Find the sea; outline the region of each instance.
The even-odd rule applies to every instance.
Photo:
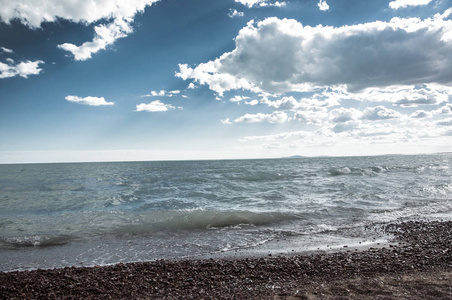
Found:
[[[384,224],[412,220],[452,220],[452,153],[426,155],[395,155],[360,157],[306,157],[246,160],[119,162],[33,164],[0,164],[0,271],[47,269],[75,266],[92,266],[166,259],[189,259],[221,257],[284,255],[341,249],[352,246],[385,244],[390,238],[381,229]]]

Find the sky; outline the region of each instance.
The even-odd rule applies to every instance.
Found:
[[[392,1],[336,0],[91,0],[0,0],[0,163],[32,163],[55,162],[218,159],[270,158],[292,156],[338,156],[428,153],[452,151],[452,0],[396,0]]]

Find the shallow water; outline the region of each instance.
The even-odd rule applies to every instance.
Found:
[[[204,256],[214,253],[227,253],[245,249],[257,253],[278,249],[281,253],[293,251],[300,252],[352,244],[385,240],[378,230],[365,229],[379,223],[412,219],[452,219],[452,154],[435,155],[280,159],[256,160],[91,163],[0,165],[0,270],[9,270],[104,264],[158,259]]]

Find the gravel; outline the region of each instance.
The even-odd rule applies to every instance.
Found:
[[[410,222],[382,225],[382,229],[395,236],[393,243],[386,247],[361,251],[347,251],[289,256],[273,256],[237,259],[214,259],[177,261],[161,260],[151,262],[120,264],[110,266],[81,268],[71,268],[0,273],[0,299],[7,299],[358,299],[452,299],[452,221]]]

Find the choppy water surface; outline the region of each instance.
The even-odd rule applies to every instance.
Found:
[[[366,243],[383,238],[376,231],[366,230],[366,226],[386,222],[411,219],[452,219],[452,154],[437,154],[433,155],[324,158],[303,158],[259,160],[96,163],[0,165],[0,271],[103,264],[159,259],[203,256],[215,253],[227,253],[245,249],[256,254],[276,248],[281,252],[300,252],[355,243]]]

